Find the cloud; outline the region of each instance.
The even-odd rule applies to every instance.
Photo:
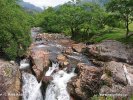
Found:
[[[56,6],[60,4],[66,3],[67,2],[71,0],[24,0],[22,1],[28,2],[36,6],[43,8],[44,6],[49,7],[47,6],[52,6],[52,7]]]

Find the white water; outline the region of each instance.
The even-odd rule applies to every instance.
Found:
[[[50,81],[52,82],[48,85],[45,96],[45,100],[70,100],[70,97],[67,91],[67,81],[68,83],[70,79],[74,76],[76,75],[72,72],[73,73],[69,73],[69,74],[62,70],[59,71],[52,75],[53,79],[53,81]]]
[[[57,63],[52,63],[52,67],[49,67],[49,69],[45,74],[45,76],[51,76],[51,75],[55,69],[59,69],[59,64]]]
[[[25,69],[30,67],[30,66],[29,62],[25,59],[24,59],[20,61],[20,69]]]
[[[38,83],[35,76],[31,74],[23,72],[22,71],[22,76],[23,84],[22,89],[23,95],[22,99],[25,100],[43,100],[43,97],[40,89],[42,82]]]

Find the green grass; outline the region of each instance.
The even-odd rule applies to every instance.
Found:
[[[98,36],[92,38],[90,41],[97,43],[102,41],[105,40],[117,40],[124,43],[133,44],[133,36],[127,39],[125,37],[125,33],[126,33],[125,29],[114,28],[114,29],[109,32],[105,32],[105,33]],[[130,24],[129,28],[132,33],[133,31],[133,23],[131,24]]]

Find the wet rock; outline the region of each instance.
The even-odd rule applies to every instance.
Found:
[[[64,55],[60,54],[57,56],[57,60],[62,62],[63,60],[63,62],[66,61],[66,57]]]
[[[43,73],[46,72],[47,68],[48,69],[49,62],[50,64],[49,57],[49,52],[40,50],[34,50],[36,51],[32,51],[31,55],[31,59],[33,64],[33,67],[32,67],[36,75],[38,80],[40,80]]]
[[[51,76],[44,76],[43,78],[43,82],[47,83],[53,80],[53,77]]]
[[[77,76],[73,78],[72,79],[68,84],[68,90],[70,94],[75,96],[81,98],[81,100],[89,100],[91,96],[92,97],[95,94],[99,92],[101,84],[101,80],[102,70],[99,68],[91,66],[89,66],[83,63],[79,63],[76,70],[77,70]]]
[[[58,62],[61,69],[67,67],[67,66],[69,63],[66,57],[67,56],[62,55],[64,54],[59,54],[57,57]]]
[[[0,100],[20,100],[21,96],[21,85],[20,81],[21,75],[18,68],[20,67],[16,66],[18,65],[14,63],[10,63],[6,61],[2,60],[0,60],[0,95],[1,93],[0,98]]]
[[[83,49],[87,48],[86,47],[86,45],[82,43],[78,43],[80,44],[73,44],[72,46],[73,50],[79,53],[83,52]]]
[[[104,61],[112,61],[112,60],[124,62],[131,63],[133,63],[133,58],[132,60],[133,56],[133,53],[132,55],[133,50],[130,49],[129,46],[127,46],[123,44],[120,42],[113,40],[108,40],[101,42],[101,43],[90,45],[86,48],[88,48],[88,52],[90,52],[88,54],[92,56],[96,59]]]

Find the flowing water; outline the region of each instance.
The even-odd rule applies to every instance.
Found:
[[[43,100],[43,97],[40,89],[42,82],[38,83],[38,81],[37,81],[35,76],[31,74],[24,72],[22,72],[22,76],[23,86],[22,85],[23,98],[21,99],[26,100]]]
[[[67,72],[63,70],[59,70],[59,71],[53,74],[52,74],[54,70],[59,69],[58,65],[59,67],[58,63],[52,63],[52,67],[49,67],[49,69],[46,73],[45,76],[52,76],[53,78],[53,79],[48,86],[46,90],[45,99],[46,100],[70,100],[70,97],[67,91],[67,83],[71,78],[71,77],[75,76],[74,72],[68,73]]]
[[[20,61],[20,69],[26,69],[30,67],[29,61],[26,59],[24,59]]]
[[[59,64],[57,63],[52,63],[52,67],[49,67],[48,71],[45,73],[45,76],[51,76],[51,74],[52,74],[54,70],[59,69]]]
[[[35,76],[29,73],[23,72],[22,73],[22,79],[23,83],[22,88],[23,96],[23,100],[70,100],[70,96],[68,92],[67,91],[67,84],[73,76],[77,75],[74,73],[75,67],[79,61],[84,63],[88,63],[89,62],[87,58],[81,54],[79,53],[73,52],[73,54],[67,56],[71,63],[70,63],[72,67],[69,72],[68,74],[66,69],[59,70],[59,64],[54,62],[58,62],[56,60],[57,55],[62,53],[63,49],[65,48],[64,46],[59,44],[54,41],[47,42],[49,41],[41,42],[34,41],[36,44],[35,50],[40,49],[49,51],[50,55],[50,58],[49,58],[53,63],[52,62],[52,67],[49,67],[48,71],[45,74],[45,76],[49,76],[53,77],[53,79],[49,84],[46,89],[46,93],[43,96],[40,88],[42,84],[42,82],[38,83],[38,82]],[[25,60],[24,60],[20,62],[20,69],[30,68],[30,64]],[[36,33],[35,31],[33,35],[36,35]]]
[[[61,70],[52,75],[53,79],[48,86],[46,92],[45,96],[45,100],[70,100],[70,97],[67,91],[67,82],[74,76],[76,75],[72,72],[70,73],[68,73],[63,70]]]

